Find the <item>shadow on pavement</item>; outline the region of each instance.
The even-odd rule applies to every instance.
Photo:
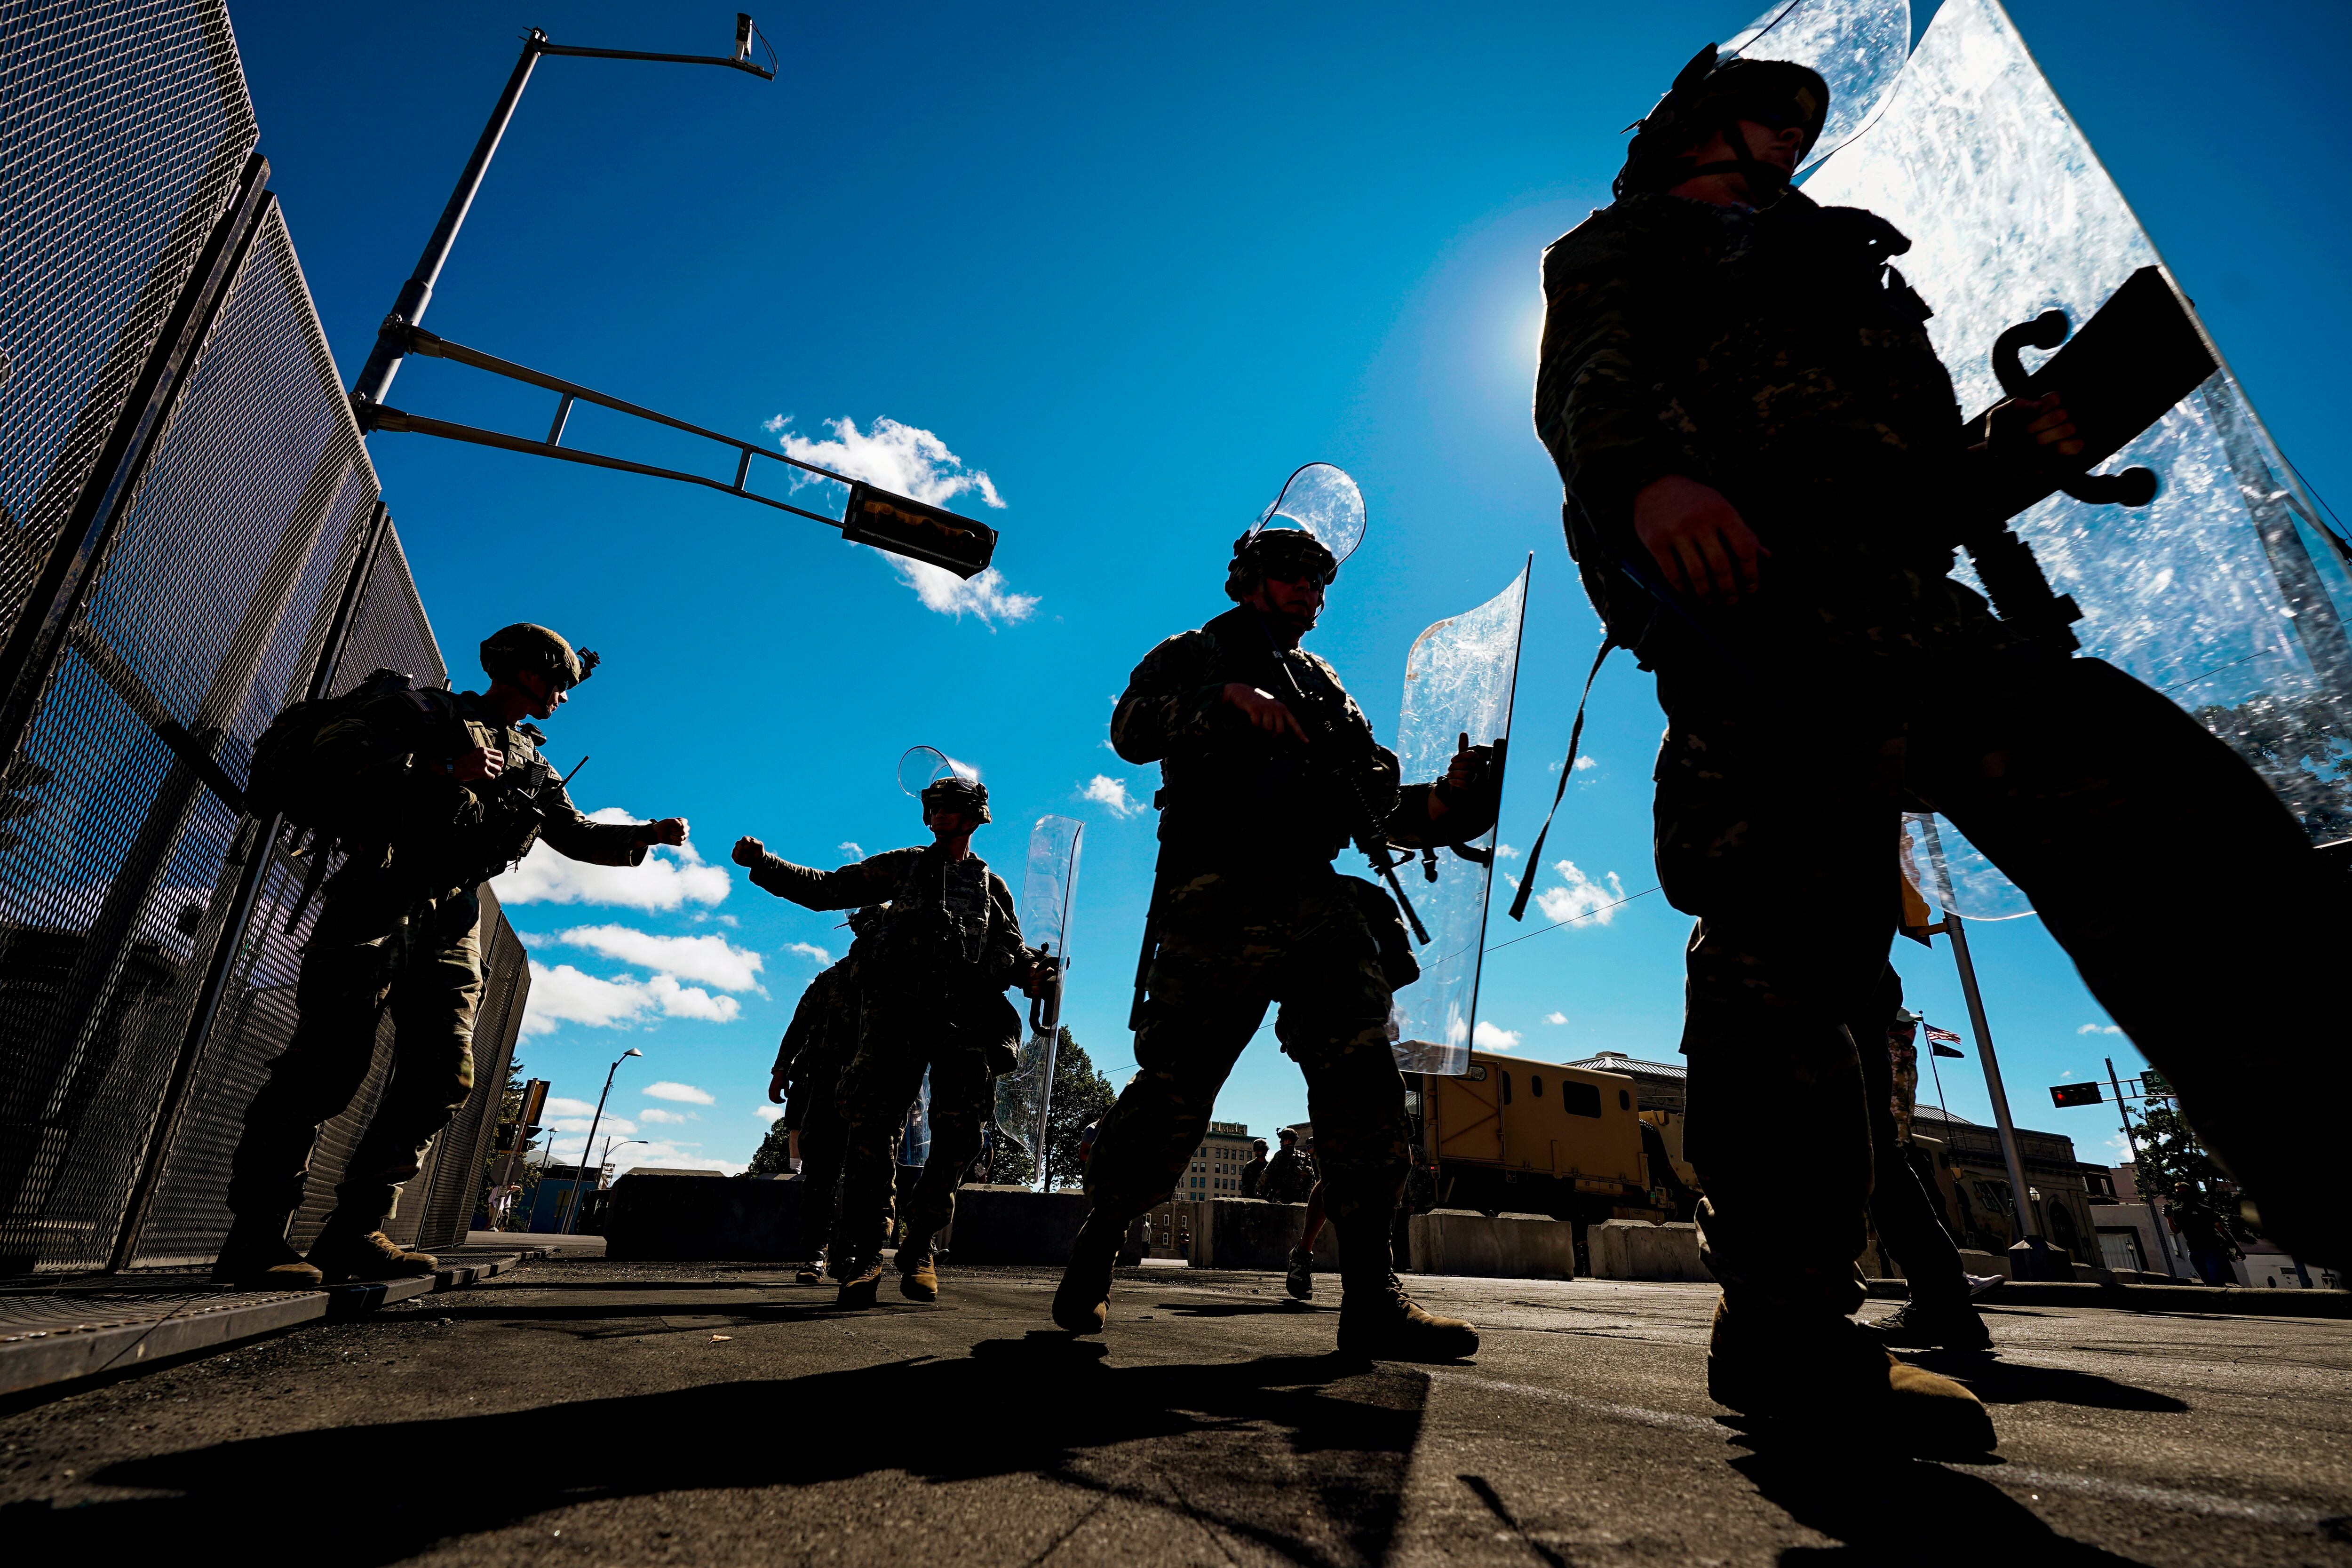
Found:
[[[1789,1565],[1824,1563],[1983,1565],[1990,1563],[2027,1563],[2053,1568],[2131,1568],[2137,1562],[2059,1534],[2030,1510],[1989,1481],[1927,1462],[1884,1461],[1790,1447],[1751,1452],[1730,1461],[1769,1500],[1801,1523],[1839,1541],[1838,1547],[1789,1549],[1779,1559]]]
[[[2090,1408],[2169,1414],[2186,1413],[2191,1406],[2175,1397],[2082,1371],[2020,1364],[1962,1352],[1901,1352],[1904,1360],[1961,1381],[1988,1405],[2051,1403]]]
[[[1044,1332],[982,1342],[961,1360],[919,1359],[797,1378],[738,1382],[495,1414],[331,1428],[234,1441],[114,1464],[86,1479],[159,1494],[53,1510],[44,1500],[0,1509],[0,1534],[24,1560],[128,1540],[211,1542],[248,1538],[259,1493],[266,1490],[273,1540],[331,1542],[339,1563],[391,1563],[438,1542],[501,1528],[554,1508],[653,1494],[803,1486],[896,1470],[935,1483],[1035,1473],[1097,1497],[1173,1512],[1213,1531],[1244,1537],[1296,1563],[1335,1565],[1381,1562],[1387,1552],[1428,1389],[1424,1376],[1326,1357],[1271,1357],[1232,1363],[1108,1367],[1102,1345]],[[498,1456],[499,1485],[436,1487],[411,1502],[380,1480],[412,1472],[421,1456]],[[658,1432],[658,1443],[550,1445],[550,1433]],[[837,1413],[842,1419],[779,1420],[779,1412]],[[364,1528],[355,1528],[354,1500],[363,1495]],[[981,1432],[969,1413],[991,1412]]]

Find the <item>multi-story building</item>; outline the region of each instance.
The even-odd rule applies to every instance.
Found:
[[[1213,1121],[1175,1193],[1176,1199],[1238,1198],[1241,1194],[1241,1169],[1252,1157],[1250,1132],[1246,1123]]]
[[[2004,1253],[2016,1238],[2015,1207],[1997,1129],[1978,1124],[1922,1101],[1914,1113],[1914,1144],[1931,1155],[1944,1221],[1962,1247]],[[2055,1247],[2086,1267],[2106,1267],[2090,1200],[2092,1195],[2085,1172],[2105,1173],[2105,1167],[2085,1165],[2076,1159],[2070,1137],[2019,1128],[2017,1131],[2020,1158],[2040,1232]]]

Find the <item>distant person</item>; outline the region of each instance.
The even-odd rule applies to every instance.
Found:
[[[880,1248],[893,1191],[891,1141],[929,1072],[930,1089],[929,1154],[903,1210],[906,1231],[897,1252],[901,1293],[912,1301],[935,1301],[940,1294],[934,1240],[952,1217],[955,1190],[981,1143],[981,1123],[992,1099],[992,1078],[1013,1067],[1021,1018],[1003,995],[1007,985],[1044,984],[1024,946],[1011,893],[1003,881],[969,847],[972,834],[991,820],[984,784],[953,774],[933,781],[921,791],[922,819],[934,842],[877,854],[829,872],[793,864],[769,853],[756,837],[739,839],[732,855],[758,887],[810,909],[831,910],[888,903],[870,956],[860,959],[862,1019],[856,1048],[841,1083],[847,1120],[840,1220],[834,1231],[840,1306],[872,1307],[884,1269]]]
[[[1306,1215],[1299,1243],[1288,1256],[1285,1288],[1293,1298],[1309,1301],[1313,1296],[1313,1253],[1328,1218],[1323,1184],[1318,1180],[1308,1193]]]
[[[1268,1145],[1264,1138],[1252,1140],[1252,1157],[1242,1168],[1239,1177],[1241,1195],[1245,1198],[1258,1198],[1263,1196],[1262,1187],[1268,1168]]]
[[[802,1201],[803,1265],[797,1272],[798,1283],[816,1283],[830,1249],[847,1130],[840,1082],[856,1047],[860,1005],[858,962],[870,952],[866,939],[879,926],[884,910],[869,905],[849,914],[853,941],[843,959],[816,974],[803,991],[780,1043],[768,1091],[770,1101],[786,1106],[782,1122],[792,1135],[804,1184]]]
[[[323,908],[302,951],[296,1032],[247,1109],[226,1195],[234,1220],[214,1270],[217,1281],[273,1290],[433,1274],[437,1258],[391,1241],[382,1227],[435,1136],[474,1091],[473,1034],[482,984],[478,885],[522,858],[537,841],[574,860],[621,867],[640,864],[652,846],[684,844],[688,822],[598,823],[579,813],[540,750],[546,737],[525,719],[550,719],[599,661],[547,627],[518,623],[479,645],[488,690],[452,692],[381,670],[343,697],[289,709],[257,747],[253,776],[299,811],[333,823],[349,853],[323,888]],[[284,1238],[302,1195],[318,1125],[343,1112],[366,1080],[387,1006],[395,1027],[392,1075],[336,1189],[336,1203],[306,1260]]]
[[[2204,1198],[2191,1184],[2183,1181],[2174,1186],[2168,1213],[2173,1227],[2181,1238],[2190,1263],[2205,1284],[2220,1287],[2237,1283],[2231,1261],[2242,1255]]]
[[[1261,1195],[1269,1201],[1284,1203],[1304,1203],[1318,1182],[1318,1171],[1314,1158],[1303,1145],[1297,1129],[1286,1127],[1278,1131],[1280,1148],[1268,1163]]]

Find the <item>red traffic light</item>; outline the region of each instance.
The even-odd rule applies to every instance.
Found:
[[[2060,1108],[2071,1108],[2102,1103],[2104,1098],[2100,1084],[2094,1082],[2052,1086],[2050,1090],[2054,1105]]]

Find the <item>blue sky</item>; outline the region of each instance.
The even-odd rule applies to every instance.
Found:
[[[1216,614],[1228,543],[1300,461],[1338,461],[1362,483],[1372,525],[1314,639],[1388,735],[1409,642],[1428,623],[1491,596],[1536,552],[1506,841],[1533,838],[1598,629],[1559,542],[1557,479],[1528,427],[1540,247],[1603,202],[1632,121],[1699,43],[1737,32],[1757,5],[983,8],[880,5],[761,17],[785,64],[775,84],[716,70],[564,59],[542,62],[443,279],[427,323],[444,335],[744,437],[832,441],[971,487],[952,502],[1003,530],[999,582],[951,602],[815,525],[705,491],[391,434],[372,445],[427,605],[462,684],[481,635],[518,617],[551,623],[609,660],[550,730],[583,807],[689,816],[702,859],[629,880],[546,878],[509,912],[550,969],[523,1059],[565,1100],[593,1100],[608,1062],[632,1045],[612,1106],[659,1163],[747,1159],[775,1041],[806,978],[847,933],[751,888],[725,858],[739,833],[820,865],[923,837],[892,770],[908,744],[932,743],[982,768],[998,818],[975,845],[1017,886],[1027,823],[1048,812],[1087,821],[1068,1023],[1104,1068],[1131,1064],[1127,996],[1152,861],[1151,814],[1118,808],[1153,786],[1105,746],[1109,704],[1151,642]],[[2352,47],[2352,15],[2339,6],[2019,1],[2011,14],[2288,451],[2324,496],[2352,495],[2340,440],[2352,395],[2321,369],[2347,349],[2338,64]],[[723,53],[732,10],[474,0],[392,7],[233,6],[278,190],[345,377],[358,366],[531,25],[581,45]],[[1480,1014],[1531,1057],[1675,1050],[1686,921],[1655,895],[1492,954]],[[2020,1118],[2105,1153],[2110,1113],[2051,1110],[2042,1086],[2136,1061],[2032,919],[1975,930],[1992,1024]],[[1621,658],[1596,689],[1582,771],[1548,851],[1601,888],[1649,888],[1648,772],[1661,722],[1646,678]],[[409,362],[392,404],[537,435],[551,407],[445,364]],[[1304,1115],[1304,1088],[1266,1032],[1247,1052],[1218,1109],[1259,1127]],[[1895,963],[1930,1020],[1967,1032],[1948,952],[1902,945]],[[2227,917],[2228,889],[2184,886],[2167,923]],[[1943,1064],[1954,1111],[1990,1116],[1974,1062]],[[634,440],[581,415],[575,440]]]

